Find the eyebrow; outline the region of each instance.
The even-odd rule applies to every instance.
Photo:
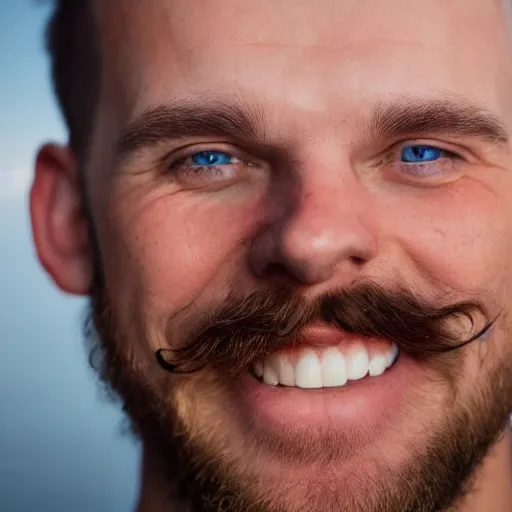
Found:
[[[140,149],[153,146],[163,141],[191,137],[218,136],[237,141],[249,141],[269,145],[265,140],[264,117],[261,110],[255,105],[207,100],[193,101],[187,100],[153,106],[144,112],[127,126],[122,132],[117,144],[116,151],[118,158],[123,159]],[[408,136],[432,133],[446,133],[479,138],[488,143],[499,145],[508,144],[510,136],[505,123],[495,114],[483,106],[471,102],[464,98],[432,99],[404,97],[392,101],[378,104],[368,121],[364,121],[364,134],[372,139],[387,140]]]
[[[263,115],[256,106],[212,101],[198,103],[182,101],[175,104],[164,104],[155,106],[145,111],[124,129],[117,144],[117,154],[119,158],[124,158],[142,148],[150,147],[163,141],[188,137],[219,136],[235,140],[245,141],[252,140],[256,141],[264,139],[264,132]]]
[[[367,126],[370,137],[394,139],[415,134],[442,133],[480,138],[486,142],[497,145],[508,144],[510,135],[504,122],[495,114],[483,106],[475,104],[464,98],[434,99],[422,99],[402,98],[401,100],[388,103],[381,103],[374,112]]]

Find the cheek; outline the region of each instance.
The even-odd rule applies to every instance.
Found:
[[[417,196],[401,197],[398,202],[386,205],[386,233],[392,233],[393,239],[414,263],[418,270],[432,277],[437,281],[454,289],[464,291],[489,292],[493,293],[504,286],[511,276],[512,252],[512,210],[505,199],[496,195],[480,183],[466,179],[443,189],[421,191]]]
[[[131,303],[125,304],[125,310],[131,311],[135,308],[144,317],[163,318],[193,304],[201,295],[219,293],[219,287],[226,286],[232,276],[240,267],[241,253],[244,249],[244,242],[253,230],[260,209],[257,200],[236,201],[232,199],[224,201],[221,197],[213,199],[207,195],[185,196],[184,192],[143,199],[138,207],[135,200],[120,202],[111,218],[106,244],[109,249],[108,267],[105,271],[106,277],[112,281],[120,302],[125,297],[132,297]]]

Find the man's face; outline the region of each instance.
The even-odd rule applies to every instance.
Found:
[[[512,282],[512,169],[506,132],[512,124],[510,15],[504,1],[474,0],[435,1],[407,0],[235,1],[152,0],[96,2],[103,60],[102,89],[86,172],[91,225],[97,243],[97,277],[93,303],[109,375],[146,444],[173,479],[171,459],[181,460],[182,488],[204,502],[223,501],[228,510],[416,510],[433,511],[450,504],[504,425],[511,402],[512,349],[508,337]],[[394,309],[396,289],[407,289],[420,303],[437,309],[470,300],[481,305],[468,338],[488,320],[498,318],[487,337],[436,357],[415,357],[403,337],[386,336],[385,322],[412,326],[416,310]],[[379,322],[380,329],[358,327],[364,322],[328,325],[326,315],[312,315],[295,338],[259,344],[241,372],[228,371],[257,337],[239,327],[245,320],[262,326],[257,312],[285,310],[289,320],[331,295],[349,294],[362,283],[388,293],[391,312],[402,311],[402,319],[375,318],[388,302],[385,295],[375,310],[362,308],[366,323]],[[199,359],[204,364],[191,374],[169,374],[155,360],[156,350],[181,348],[224,320],[230,325]],[[240,315],[227,314],[226,305],[247,299]],[[285,288],[293,299],[274,299],[270,311],[262,297],[277,297]],[[392,364],[393,340],[401,353]],[[362,305],[372,305],[363,291]],[[416,331],[406,331],[413,345]],[[418,346],[428,348],[428,336]]]

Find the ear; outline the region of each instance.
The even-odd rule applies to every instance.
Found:
[[[86,211],[80,188],[77,162],[70,148],[53,145],[46,145],[40,149],[36,160],[35,175],[30,194],[30,209],[33,237],[38,257],[42,265],[60,289],[69,293],[81,295],[88,294],[91,286],[93,271],[93,255],[89,241]]]

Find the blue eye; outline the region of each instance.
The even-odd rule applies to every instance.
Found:
[[[203,187],[224,185],[227,186],[237,183],[247,177],[247,172],[251,164],[236,156],[231,151],[225,151],[213,148],[211,149],[207,148],[203,150],[195,151],[191,148],[187,155],[170,162],[168,166],[168,172],[180,182],[185,185],[199,188]]]
[[[401,161],[407,163],[427,163],[435,161],[446,156],[448,152],[438,148],[432,146],[418,145],[412,145],[406,147],[402,149],[401,154]]]
[[[209,151],[203,151],[196,153],[191,156],[191,160],[194,165],[201,166],[211,166],[228,165],[233,163],[234,157],[226,153],[219,151],[211,150]]]

